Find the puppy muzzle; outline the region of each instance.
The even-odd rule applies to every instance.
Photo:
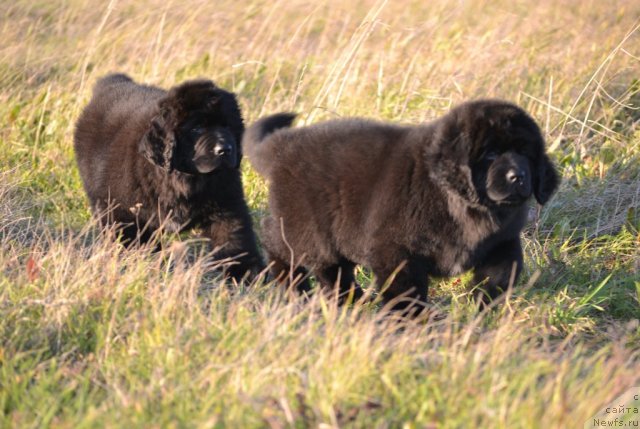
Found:
[[[237,149],[233,141],[233,137],[220,132],[216,132],[208,137],[209,141],[204,141],[202,145],[207,149],[193,159],[194,164],[198,172],[202,174],[208,174],[222,168],[228,169],[237,167],[238,161]]]
[[[234,167],[237,163],[237,153],[235,149],[231,144],[224,142],[220,142],[214,146],[213,153],[215,157],[219,159],[221,164],[230,167]]]
[[[531,183],[530,179],[525,171],[519,168],[515,167],[508,170],[506,174],[506,180],[510,185],[511,189],[511,193],[523,198],[528,198],[531,194]]]
[[[487,194],[490,199],[499,204],[516,205],[522,203],[532,195],[532,181],[530,173],[523,162],[516,162],[503,160],[501,164],[496,166],[490,170],[487,179]]]

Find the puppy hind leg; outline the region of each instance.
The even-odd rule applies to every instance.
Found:
[[[338,299],[341,305],[351,298],[354,302],[360,299],[364,295],[364,291],[356,282],[354,274],[355,264],[343,258],[339,263],[327,266],[320,269],[314,269],[315,278],[324,290],[332,290],[337,287]]]
[[[295,262],[296,255],[291,255],[292,252],[284,241],[280,230],[280,226],[271,217],[267,217],[262,221],[263,239],[263,246],[267,254],[267,258],[270,267],[269,271],[273,279],[289,288],[295,286],[296,290],[301,293],[311,291],[311,286],[308,277],[308,272],[302,265],[292,266]]]
[[[385,263],[372,267],[376,280],[382,288],[382,292],[383,302],[393,311],[398,311],[407,316],[416,316],[421,314],[426,308],[428,293],[428,278],[426,268],[417,261],[411,260],[402,264],[391,266]]]
[[[269,271],[273,279],[279,283],[285,285],[286,289],[293,287],[300,293],[308,293],[311,291],[311,287],[307,270],[303,267],[299,266],[292,269],[289,263],[280,258],[269,255],[268,257],[269,265]]]

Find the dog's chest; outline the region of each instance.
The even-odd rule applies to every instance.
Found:
[[[188,210],[184,210],[182,206],[178,205],[171,206],[166,204],[161,197],[158,200],[149,204],[138,203],[133,207],[128,210],[135,214],[137,218],[155,228],[161,228],[165,231],[175,233],[182,231],[192,223],[193,216]]]
[[[204,199],[198,199],[194,200],[190,198],[182,197],[177,198],[166,202],[165,209],[167,221],[166,227],[172,231],[177,232],[203,224],[208,217],[215,211],[215,207],[212,206],[211,201]]]
[[[162,191],[156,197],[156,210],[159,211],[163,228],[172,232],[178,232],[192,227],[202,223],[206,218],[214,209],[211,196],[198,187],[188,185],[174,182],[169,186],[164,186]]]
[[[483,258],[490,253],[493,247],[508,237],[511,225],[507,225],[481,211],[469,210],[464,218],[452,221],[446,234],[436,234],[439,238],[437,242],[432,241],[433,246],[429,249],[431,258],[434,262],[435,275],[452,276],[459,275],[471,269]]]
[[[453,276],[461,274],[473,267],[474,263],[474,253],[473,249],[453,243],[448,243],[436,250],[433,256],[434,263],[435,266],[434,275],[445,276]]]

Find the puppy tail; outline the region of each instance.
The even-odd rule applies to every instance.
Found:
[[[294,113],[278,113],[260,119],[253,124],[245,131],[242,142],[242,146],[245,153],[256,171],[263,176],[268,178],[271,165],[271,153],[270,146],[264,142],[267,137],[279,129],[290,127],[296,116]]]

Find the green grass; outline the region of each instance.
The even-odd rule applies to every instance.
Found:
[[[637,2],[472,1],[314,2],[218,1],[0,1],[0,312],[0,427],[333,427],[394,428],[443,427],[556,428],[579,427],[603,406],[640,381],[640,52]],[[441,317],[430,321],[396,321],[373,305],[338,308],[332,300],[318,295],[306,302],[269,284],[233,285],[222,282],[194,242],[162,252],[126,251],[100,234],[89,213],[72,152],[73,125],[97,78],[111,71],[123,71],[144,82],[166,86],[194,77],[207,77],[238,94],[247,124],[268,112],[298,111],[303,124],[340,116],[364,116],[412,124],[438,117],[459,101],[480,97],[499,97],[518,102],[538,120],[564,181],[550,204],[533,213],[524,235],[525,269],[519,285],[503,305],[479,317],[469,299],[469,276],[435,281],[430,296]],[[246,196],[257,222],[265,214],[267,190],[264,181],[245,163],[243,170]],[[368,286],[372,275],[362,269],[357,277]]]

